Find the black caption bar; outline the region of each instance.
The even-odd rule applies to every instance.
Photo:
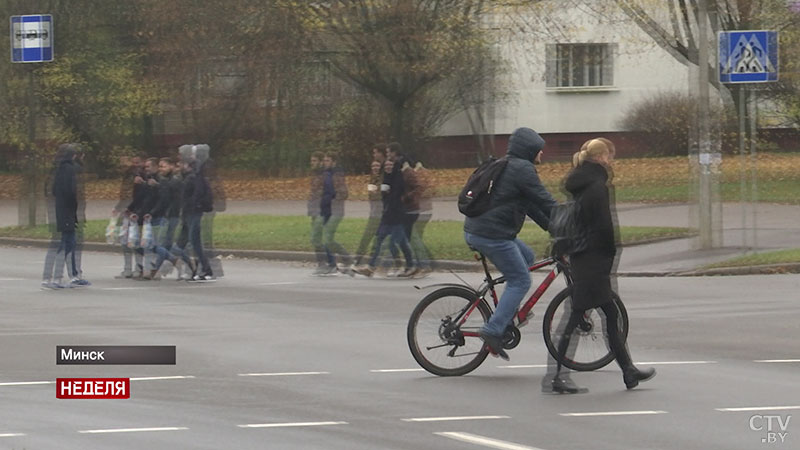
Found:
[[[176,365],[176,346],[56,346],[56,365]]]

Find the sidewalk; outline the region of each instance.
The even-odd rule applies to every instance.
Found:
[[[625,275],[654,276],[690,272],[709,264],[725,260],[744,253],[741,210],[739,204],[727,204],[723,204],[723,248],[704,251],[693,249],[693,238],[676,239],[627,247],[622,250],[618,272]],[[759,204],[757,210],[756,252],[800,247],[800,207],[789,205]],[[689,227],[689,206],[684,204],[619,204],[617,209],[620,226],[646,226]],[[220,214],[238,214],[306,215],[306,205],[304,201],[272,201],[230,201],[226,211]],[[464,220],[452,199],[442,199],[434,201],[433,220]],[[255,252],[240,251],[224,253],[248,257],[258,257],[274,259],[305,260],[306,255],[298,252]],[[87,205],[86,213],[88,220],[108,218],[115,201],[90,201]],[[17,201],[0,200],[0,227],[17,225]],[[369,203],[362,201],[347,201],[345,214],[350,217],[368,217]],[[443,264],[442,267],[463,268],[465,263]]]

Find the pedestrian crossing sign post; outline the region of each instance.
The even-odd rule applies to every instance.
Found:
[[[719,77],[721,83],[755,83],[774,82],[778,80],[778,31],[728,31],[719,33]]]
[[[10,17],[11,61],[14,63],[29,63],[48,62],[53,60],[53,36],[52,15],[22,15]]]

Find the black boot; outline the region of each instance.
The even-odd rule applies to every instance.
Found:
[[[640,382],[648,381],[656,375],[656,370],[653,368],[649,368],[642,370],[640,370],[631,364],[629,367],[623,370],[623,378],[627,389],[629,390],[637,387]]]
[[[577,386],[570,378],[556,375],[552,381],[552,391],[556,393],[568,393],[566,394],[584,393],[588,392],[588,389]]]

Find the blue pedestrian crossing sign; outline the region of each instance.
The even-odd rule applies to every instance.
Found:
[[[774,31],[765,31],[732,31],[719,33],[719,67],[720,83],[750,83],[773,82],[778,80],[778,33]]]
[[[51,15],[22,15],[20,16],[11,16],[10,36],[11,40],[11,59],[13,63],[26,63],[47,62],[53,60],[53,23]]]

